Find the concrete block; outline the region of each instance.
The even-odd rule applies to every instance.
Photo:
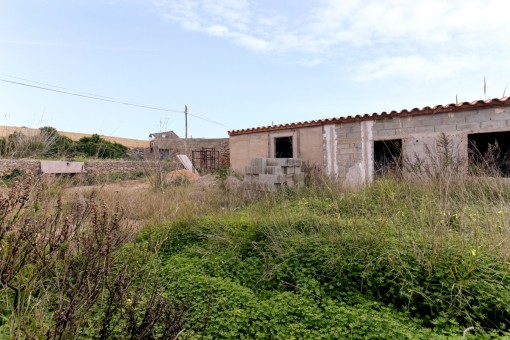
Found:
[[[399,119],[392,119],[390,120],[386,120],[381,122],[382,128],[382,130],[395,129],[403,127]]]
[[[465,117],[448,117],[448,116],[441,119],[440,118],[440,123],[443,125],[454,125],[465,123]]]
[[[510,120],[510,110],[506,110],[502,109],[501,110],[497,110],[491,113],[490,115],[490,119],[494,121],[498,121],[505,120],[503,121]]]
[[[425,133],[434,132],[434,126],[420,126],[415,128],[415,133]]]
[[[346,134],[346,138],[361,138],[361,132],[359,131],[357,132],[347,132]]]
[[[472,114],[465,117],[465,119],[467,123],[476,122],[483,122],[490,121],[490,113],[486,111],[472,111]]]
[[[456,128],[456,124],[451,124],[453,125],[438,125],[434,127],[434,131],[437,132],[452,132],[457,131]]]
[[[301,167],[302,163],[303,162],[299,159],[291,158],[287,159],[286,160],[286,166],[299,167]]]
[[[285,158],[270,158],[266,159],[266,165],[269,166],[279,166],[279,167],[288,165],[287,164],[287,159]]]
[[[245,174],[258,174],[263,173],[263,169],[266,167],[260,166],[246,166],[245,169]]]
[[[264,174],[260,174],[258,180],[261,183],[284,183],[285,181],[285,176],[283,175],[278,175]]]
[[[284,174],[288,176],[288,175],[292,175],[296,173],[297,170],[295,170],[300,168],[294,167],[282,167],[283,171]]]
[[[495,129],[502,128],[506,127],[506,121],[483,121],[485,122],[481,122],[481,129]]]
[[[267,164],[267,158],[255,158],[251,160],[251,165],[256,167],[260,167],[268,165]]]
[[[273,174],[275,175],[280,174],[284,174],[284,168],[279,166],[265,166],[264,168],[263,166],[261,173],[264,174]]]
[[[481,123],[479,122],[474,122],[470,123],[458,124],[456,128],[458,132],[459,131],[470,131],[477,130],[481,128]]]
[[[388,136],[392,136],[396,134],[396,130],[398,130],[394,128],[392,129],[386,129],[377,131],[377,133],[373,134],[377,137]]]
[[[68,174],[81,173],[85,172],[85,167],[84,162],[78,162],[56,161],[40,161],[40,168],[42,173],[47,174]]]
[[[258,180],[258,175],[249,174],[245,174],[244,177],[244,182],[253,182]]]

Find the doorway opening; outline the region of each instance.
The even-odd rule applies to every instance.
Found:
[[[399,173],[401,169],[402,161],[402,139],[394,139],[396,140],[374,141],[374,171],[375,177],[381,177],[389,173]]]
[[[510,131],[506,131],[502,132],[478,133],[468,135],[468,161],[470,173],[476,175],[510,177]]]
[[[287,136],[289,137],[278,137],[274,139],[275,151],[275,158],[293,158],[293,143],[292,136]]]

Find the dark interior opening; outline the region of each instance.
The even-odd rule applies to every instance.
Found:
[[[468,135],[468,150],[469,168],[471,174],[480,175],[499,176],[510,177],[510,131],[503,132],[479,133]]]
[[[374,168],[375,176],[379,177],[384,175],[390,172],[395,173],[401,169],[402,149],[402,139],[394,139],[396,140],[374,141]]]
[[[281,137],[275,138],[275,158],[293,158],[293,149],[292,136],[287,136],[289,137]]]
[[[159,149],[159,156],[160,160],[164,160],[169,158],[170,152],[170,150],[168,149]]]

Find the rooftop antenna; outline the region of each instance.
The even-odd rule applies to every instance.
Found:
[[[502,97],[503,99],[505,97],[506,91],[508,84],[508,82],[505,86]]]
[[[487,99],[486,92],[486,78],[484,75],[484,93],[485,101]]]
[[[185,111],[184,109],[185,117],[185,138],[187,141],[188,131],[188,112],[187,105],[185,105]]]

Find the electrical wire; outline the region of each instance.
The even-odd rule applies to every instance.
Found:
[[[151,105],[137,104],[124,101],[105,96],[88,94],[82,94],[74,92],[69,89],[48,84],[34,81],[28,79],[4,75],[9,77],[18,79],[42,85],[50,86],[56,88],[51,88],[43,86],[29,84],[21,82],[4,79],[0,78],[0,81],[11,84],[33,88],[48,91],[64,94],[95,100],[113,103],[142,108],[160,111],[170,112],[177,113],[186,113],[182,110],[178,110],[154,106]],[[197,114],[189,113],[188,111],[188,115],[204,121],[224,127],[229,128],[229,127],[221,123],[204,117]]]

